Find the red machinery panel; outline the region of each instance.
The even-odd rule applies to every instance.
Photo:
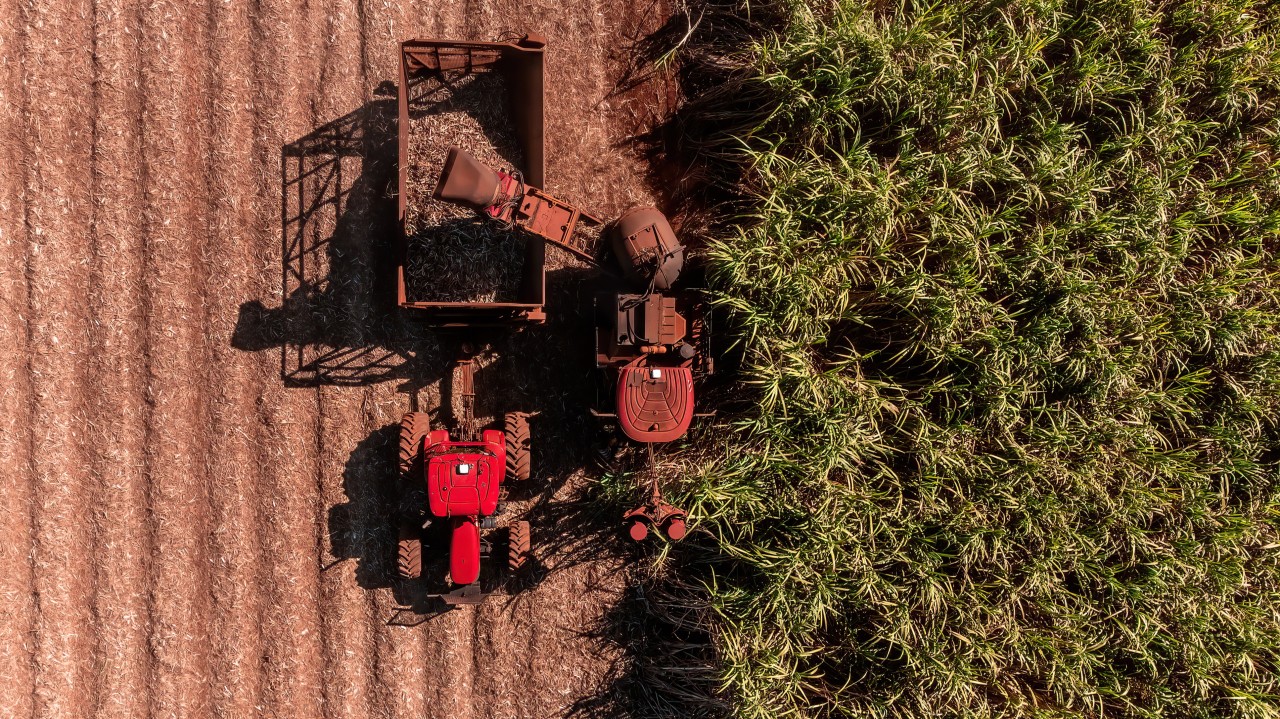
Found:
[[[619,424],[626,437],[639,442],[665,442],[677,439],[688,430],[694,414],[694,396],[692,370],[687,367],[667,367],[647,365],[642,358],[620,370],[617,403]]]
[[[450,578],[455,584],[466,585],[473,583],[478,579],[480,571],[480,534],[478,526],[472,519],[465,517],[456,517],[453,521],[451,537],[450,562]]]
[[[447,442],[447,434],[441,442],[440,432],[432,432],[427,439],[426,454],[428,495],[431,514],[440,517],[451,517],[492,514],[496,511],[505,465],[505,445],[502,431],[487,430],[484,434],[484,442],[475,443]]]

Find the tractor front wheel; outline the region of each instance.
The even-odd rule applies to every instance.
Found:
[[[504,425],[506,456],[506,474],[508,478],[517,481],[527,481],[531,475],[531,442],[529,430],[529,414],[521,412],[505,414]]]
[[[415,527],[401,527],[398,545],[398,573],[401,578],[408,579],[415,579],[421,576],[421,543],[420,532]]]
[[[429,419],[427,413],[415,412],[409,412],[404,415],[400,423],[399,452],[399,466],[402,479],[410,479],[415,468],[419,466],[423,439],[429,431]]]
[[[510,571],[519,571],[529,559],[531,542],[530,533],[530,524],[526,521],[512,522],[508,529],[508,562]]]

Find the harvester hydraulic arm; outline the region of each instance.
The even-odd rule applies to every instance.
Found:
[[[435,192],[436,199],[468,206],[496,220],[531,232],[589,262],[596,263],[596,241],[578,232],[579,225],[597,227],[602,224],[601,220],[564,201],[558,199],[536,187],[524,183],[519,173],[497,171],[485,166],[468,153],[458,148],[452,148],[449,152]]]

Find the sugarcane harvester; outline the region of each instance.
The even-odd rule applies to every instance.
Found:
[[[622,435],[636,442],[651,445],[676,440],[687,432],[695,415],[695,382],[714,371],[709,349],[706,304],[699,290],[679,287],[686,254],[666,217],[653,207],[631,209],[605,227],[603,236],[621,269],[620,287],[596,296],[596,364],[608,373],[614,400],[612,411],[592,413],[616,421]],[[450,149],[435,192],[435,198],[467,206],[496,222],[531,233],[597,266],[601,247],[579,228],[602,225],[600,219],[525,182],[519,173],[488,168],[459,147]],[[674,540],[685,535],[686,512],[662,500],[656,472],[652,471],[648,501],[623,515],[629,535],[636,540],[644,539],[654,527]]]

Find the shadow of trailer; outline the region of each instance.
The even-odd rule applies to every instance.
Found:
[[[424,93],[417,89],[428,80],[446,74],[501,73],[508,89],[511,125],[523,152],[523,166],[518,169],[531,184],[541,185],[544,181],[544,64],[545,38],[535,33],[507,42],[463,42],[448,40],[416,39],[402,42],[398,97],[399,149],[398,210],[399,227],[396,266],[397,303],[431,326],[445,328],[523,326],[545,322],[545,242],[537,237],[525,237],[524,259],[515,302],[474,302],[422,301],[409,298],[406,287],[406,267],[409,262],[410,243],[407,223],[410,167],[409,136],[411,115]]]

